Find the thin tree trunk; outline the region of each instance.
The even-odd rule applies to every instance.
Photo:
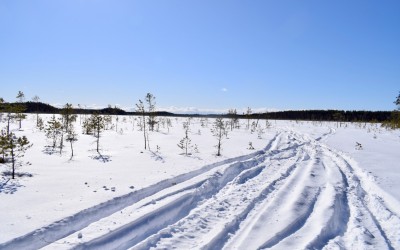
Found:
[[[147,147],[146,134],[146,129],[145,122],[146,124],[144,112],[143,114],[143,127],[144,135],[145,149],[146,151]]]
[[[72,159],[74,155],[73,147],[72,143],[73,145],[72,140],[70,140],[71,152],[71,158],[69,159]]]
[[[10,128],[9,130],[10,126],[10,122],[11,118],[9,114],[7,122],[7,136],[9,136],[9,132]]]
[[[61,134],[60,148],[60,155],[62,155],[63,141],[63,131]]]
[[[221,146],[221,142],[223,134],[222,132],[222,128],[220,128],[219,131],[219,135],[218,148],[218,152],[217,156],[218,156],[222,155],[220,153]]]
[[[220,151],[221,143],[221,139],[219,139],[218,144],[218,149],[217,156],[220,156]]]
[[[151,150],[150,146],[149,133],[145,133],[147,134],[147,140],[148,150]]]
[[[12,167],[12,179],[15,179],[15,161],[14,148],[13,139],[11,138],[11,151]]]
[[[99,150],[99,136],[100,138],[99,134],[100,130],[100,126],[98,124],[97,131],[97,151],[100,155]]]

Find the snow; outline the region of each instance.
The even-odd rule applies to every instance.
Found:
[[[191,141],[198,146],[199,152],[186,156],[177,145],[184,136],[182,124],[188,118],[170,118],[174,127],[168,128],[161,126],[158,132],[150,132],[150,150],[144,150],[143,132],[138,130],[136,117],[119,117],[118,131],[108,130],[102,133],[100,140],[102,158],[96,153],[95,137],[80,133],[79,117],[75,124],[79,137],[74,146],[75,157],[70,161],[70,148],[66,141],[63,153],[49,151],[44,133],[35,129],[36,115],[30,115],[23,122],[22,130],[18,130],[17,123],[11,126],[17,135],[26,135],[34,145],[22,159],[28,163],[16,171],[27,174],[12,181],[4,174],[0,180],[0,249],[100,249],[172,249],[255,249],[264,248],[285,249],[298,248],[396,249],[400,248],[400,142],[400,131],[387,131],[378,124],[280,121],[269,121],[272,127],[265,128],[265,121],[260,120],[258,125],[266,129],[261,139],[246,128],[247,120],[241,120],[241,128],[229,132],[227,138],[223,138],[222,156],[216,157],[216,139],[210,132],[213,120],[209,118],[207,127],[202,126],[199,118],[190,119]],[[10,170],[8,166],[0,164],[0,171]],[[362,151],[355,148],[356,141],[362,144]],[[248,150],[250,141],[256,150]],[[51,115],[40,115],[47,121]]]

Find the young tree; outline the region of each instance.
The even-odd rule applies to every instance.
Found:
[[[263,134],[265,133],[264,129],[261,128],[261,126],[259,126],[257,131],[258,137],[258,139],[262,139]]]
[[[265,125],[266,129],[268,129],[272,126],[270,122],[266,119],[266,121]]]
[[[252,112],[251,108],[249,107],[248,106],[246,113],[246,117],[248,121],[247,128],[248,130],[250,127],[250,120]]]
[[[184,150],[186,157],[188,154],[188,149],[192,148],[191,147],[191,139],[189,138],[189,134],[190,130],[189,123],[184,121],[183,126],[185,134],[185,135],[180,141],[178,145],[178,147]]]
[[[83,126],[82,124],[83,129],[82,133],[88,135],[91,134],[93,132],[93,128],[91,126],[90,121],[89,119],[85,119],[83,122]]]
[[[22,113],[27,109],[23,103],[25,99],[25,96],[23,92],[21,91],[19,91],[16,97],[18,100],[18,104],[17,104],[13,107],[13,111],[15,114],[15,115],[19,122],[19,129],[21,129],[22,125],[22,120],[26,118],[26,115]]]
[[[105,121],[104,117],[97,113],[94,113],[90,118],[90,123],[95,133],[95,137],[97,138],[97,145],[96,149],[99,154],[100,154],[99,149],[99,144],[100,134],[105,128]]]
[[[0,163],[5,163],[6,161],[6,157],[8,156],[7,151],[7,134],[5,130],[1,130],[0,133],[0,155],[1,153]]]
[[[231,131],[232,131],[238,121],[237,114],[237,113],[236,109],[231,109],[229,110],[228,111],[228,115],[230,118],[230,123]]]
[[[149,129],[150,131],[154,131],[154,127],[157,122],[156,120],[155,107],[156,101],[155,103],[155,98],[151,93],[147,93],[146,98],[146,100],[145,98],[148,107],[148,111],[149,119],[148,118]]]
[[[145,110],[143,102],[140,99],[139,101],[136,105],[136,112],[138,112],[142,114],[142,119],[143,119],[141,123],[142,126],[140,127],[143,127],[144,139],[144,143],[145,151],[147,148],[147,144],[146,131],[146,127]]]
[[[44,123],[42,118],[40,117],[38,117],[37,124],[37,129],[38,127],[40,131],[43,131],[44,127]]]
[[[19,159],[23,157],[26,150],[30,148],[32,145],[28,140],[26,136],[18,137],[13,133],[12,132],[8,134],[4,133],[1,133],[1,137],[0,139],[2,146],[3,150],[5,150],[6,154],[10,156],[11,161],[12,175],[12,179],[15,179],[15,173],[16,167],[22,166],[22,162]]]
[[[115,105],[114,104],[114,109],[109,103],[108,108],[108,109],[111,113],[111,117],[110,115],[111,120],[110,123],[112,123],[112,117],[113,116],[116,116],[115,117],[115,131],[118,132],[118,125],[119,119],[118,114],[119,108]]]
[[[13,110],[14,110],[15,114],[15,118],[18,120],[19,124],[19,129],[23,128],[22,127],[22,120],[26,118],[26,116],[23,112],[25,111],[25,107],[22,105],[16,105]]]
[[[73,144],[73,143],[79,139],[77,139],[78,135],[75,132],[73,125],[71,124],[67,132],[66,139],[66,141],[70,142],[71,151],[71,155],[70,159],[71,161],[74,155]]]
[[[217,156],[219,156],[221,155],[220,151],[221,152],[222,141],[223,137],[227,135],[227,131],[225,131],[225,125],[223,119],[224,118],[216,118],[213,124],[213,128],[211,130],[212,134],[217,138],[217,143],[215,146],[217,149]]]
[[[66,133],[69,129],[72,123],[76,121],[77,116],[74,112],[74,110],[72,104],[66,103],[61,111],[61,114],[63,118],[63,127]]]
[[[61,141],[61,135],[63,130],[62,123],[57,119],[56,118],[54,114],[51,119],[47,122],[47,127],[46,125],[45,131],[46,137],[52,140],[52,144],[53,150],[56,148],[58,140],[59,141]]]
[[[172,123],[170,118],[167,118],[166,120],[166,124],[168,132],[169,134],[170,130],[170,127],[172,127]]]
[[[110,115],[103,115],[104,123],[105,126],[105,130],[113,129],[112,120],[112,116]],[[109,126],[110,124],[110,128]]]

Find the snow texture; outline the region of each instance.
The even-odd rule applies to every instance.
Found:
[[[400,249],[400,185],[398,181],[400,174],[400,132],[383,130],[378,124],[279,121],[269,121],[272,126],[265,129],[262,139],[246,128],[247,120],[241,120],[241,128],[230,131],[223,141],[222,157],[215,156],[215,140],[210,131],[212,118],[205,124],[196,118],[190,121],[192,142],[198,145],[199,150],[186,157],[176,145],[183,136],[182,122],[188,120],[181,118],[172,118],[173,128],[161,127],[158,132],[150,132],[150,142],[153,150],[143,151],[142,131],[138,131],[135,117],[120,117],[118,125],[121,131],[109,130],[104,132],[99,142],[102,146],[100,159],[94,148],[95,137],[81,134],[75,144],[75,157],[69,161],[69,149],[66,145],[63,154],[49,150],[44,134],[35,128],[35,116],[28,114],[28,120],[23,122],[23,130],[17,130],[17,125],[13,124],[13,130],[20,135],[26,135],[35,145],[23,158],[30,163],[18,169],[18,176],[14,181],[4,174],[0,181],[0,249],[233,249]],[[246,149],[250,140],[256,150]],[[0,170],[5,173],[10,168],[3,164]],[[362,143],[362,151],[355,148],[356,142]],[[79,118],[75,125],[80,132]],[[41,115],[47,121],[51,116]],[[263,127],[264,121],[260,121],[259,126]]]

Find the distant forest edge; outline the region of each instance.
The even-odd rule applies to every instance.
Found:
[[[294,111],[284,111],[261,113],[254,113],[249,115],[241,114],[234,115],[230,114],[179,114],[163,111],[159,111],[155,112],[157,116],[189,117],[220,117],[229,118],[236,117],[240,118],[261,119],[286,120],[296,120],[319,121],[332,121],[365,122],[382,122],[390,120],[392,112],[390,111],[354,111],[332,110],[298,110]],[[40,102],[25,102],[23,103],[6,103],[0,104],[0,112],[3,112],[9,106],[19,105],[23,104],[25,107],[25,113],[59,114],[62,109]],[[89,109],[75,108],[74,111],[77,114],[89,114],[98,113],[106,115],[142,115],[138,112],[128,112],[118,108],[107,107],[109,108],[97,109]]]

